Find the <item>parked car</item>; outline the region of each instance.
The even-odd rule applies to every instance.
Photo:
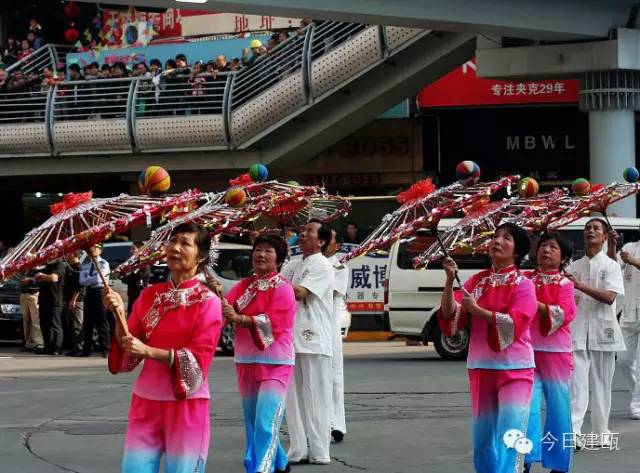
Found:
[[[22,313],[20,305],[20,288],[18,279],[14,278],[0,284],[0,339],[5,340],[19,340],[23,339],[23,330]]]
[[[445,360],[466,360],[470,335],[465,329],[452,337],[448,337],[441,333],[437,321],[437,316],[445,277],[441,262],[435,262],[423,270],[414,270],[413,259],[434,242],[435,237],[429,232],[420,232],[413,238],[395,243],[390,250],[388,265],[389,269],[384,285],[384,320],[385,330],[410,339],[420,341],[426,345],[433,343],[438,354]],[[456,256],[456,261],[460,269],[460,278],[463,282],[474,273],[488,267],[488,257],[480,255]],[[574,260],[584,255],[582,231],[588,218],[582,218],[561,229],[561,233],[570,241],[574,251]],[[613,226],[622,236],[624,242],[637,241],[640,237],[639,225],[640,219],[611,217],[610,221]],[[458,219],[443,219],[438,227],[442,230],[453,226]],[[530,260],[529,264],[532,268],[534,263]]]

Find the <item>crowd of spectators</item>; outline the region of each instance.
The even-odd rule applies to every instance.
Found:
[[[0,47],[0,68],[6,68],[18,61],[29,56],[36,50],[43,46],[44,42],[42,34],[42,28],[35,19],[31,19],[27,30],[25,34],[20,40],[11,34],[7,38],[6,45]]]
[[[252,39],[239,57],[228,58],[221,54],[213,59],[190,62],[185,54],[179,54],[163,63],[158,58],[129,65],[122,62],[101,65],[95,61],[82,67],[76,63],[42,67],[39,71],[25,72],[18,67],[9,74],[0,67],[0,121],[37,121],[42,118],[49,90],[61,82],[56,98],[56,119],[92,119],[122,117],[126,115],[129,81],[91,82],[106,79],[146,78],[138,84],[136,116],[148,116],[215,113],[222,113],[224,88],[228,73],[235,73],[244,69],[255,68],[260,73],[250,74],[251,78],[236,84],[237,95],[248,99],[300,65],[300,57],[294,63],[284,54],[289,54],[289,48],[301,47],[305,29],[313,20],[302,19],[298,30],[272,33],[265,43],[258,39]],[[42,44],[39,25],[32,21],[24,46],[27,55]],[[14,39],[10,37],[2,58],[19,61]],[[326,37],[323,50],[328,49],[334,39]],[[280,46],[291,37],[295,38],[286,48]],[[253,86],[259,76],[261,84],[258,89]],[[244,103],[234,99],[234,106]]]

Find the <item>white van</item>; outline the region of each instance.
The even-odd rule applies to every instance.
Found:
[[[430,264],[428,269],[418,270],[413,269],[413,259],[432,244],[435,238],[429,231],[422,231],[410,239],[397,242],[392,246],[389,256],[387,277],[385,281],[384,302],[384,329],[396,335],[423,342],[424,344],[433,343],[439,355],[445,360],[461,360],[466,358],[469,340],[468,332],[464,331],[452,337],[443,336],[439,329],[436,315],[438,311],[445,277],[441,262]],[[588,218],[582,218],[563,228],[559,231],[572,243],[574,260],[584,255],[582,230]],[[611,217],[611,224],[622,235],[623,243],[640,240],[639,226],[640,219]],[[462,282],[477,271],[488,268],[488,258],[484,256],[455,256],[460,270],[460,278]],[[458,219],[443,219],[439,226],[440,232],[456,224]]]

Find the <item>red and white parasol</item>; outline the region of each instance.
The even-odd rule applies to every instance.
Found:
[[[397,239],[406,238],[414,234],[421,228],[435,229],[442,218],[448,217],[504,188],[509,188],[518,181],[518,176],[508,176],[495,181],[464,186],[458,182],[436,190],[430,179],[423,180],[411,186],[408,190],[398,195],[397,201],[402,204],[400,208],[384,217],[381,223],[367,238],[364,242],[342,259],[342,263],[370,252],[388,248]]]
[[[23,241],[10,251],[0,262],[0,279],[6,279],[18,273],[62,257],[66,254],[79,250],[88,248],[109,238],[113,235],[124,232],[135,226],[145,223],[150,226],[152,218],[162,215],[167,216],[188,210],[202,197],[202,193],[195,189],[181,194],[162,197],[132,196],[124,194],[110,198],[92,198],[92,192],[66,194],[61,202],[51,205],[51,217],[41,225],[28,232]],[[96,265],[100,277],[104,277]]]

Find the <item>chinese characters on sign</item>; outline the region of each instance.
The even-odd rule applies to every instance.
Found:
[[[542,103],[576,103],[578,99],[578,92],[579,84],[577,80],[561,80],[510,82],[476,77],[476,71],[475,62],[469,61],[428,86],[424,87],[419,93],[418,100],[420,107],[448,107],[476,105],[492,105]]]
[[[555,81],[549,82],[529,82],[513,83],[509,82],[505,83],[497,83],[492,85],[491,88],[493,95],[498,96],[513,96],[515,95],[532,96],[548,94],[555,94],[560,96],[566,92],[565,82]]]
[[[372,287],[371,276],[373,276],[373,283],[376,289],[381,288],[383,285],[387,267],[386,264],[382,266],[375,265],[373,271],[368,264],[364,264],[359,267],[355,267],[351,268],[351,288],[364,288],[371,289]]]
[[[387,263],[386,259],[365,256],[353,261],[348,265],[350,268],[350,281],[347,293],[347,303],[350,311],[355,312],[375,312],[382,311],[384,307],[383,294],[384,285],[387,269]]]

